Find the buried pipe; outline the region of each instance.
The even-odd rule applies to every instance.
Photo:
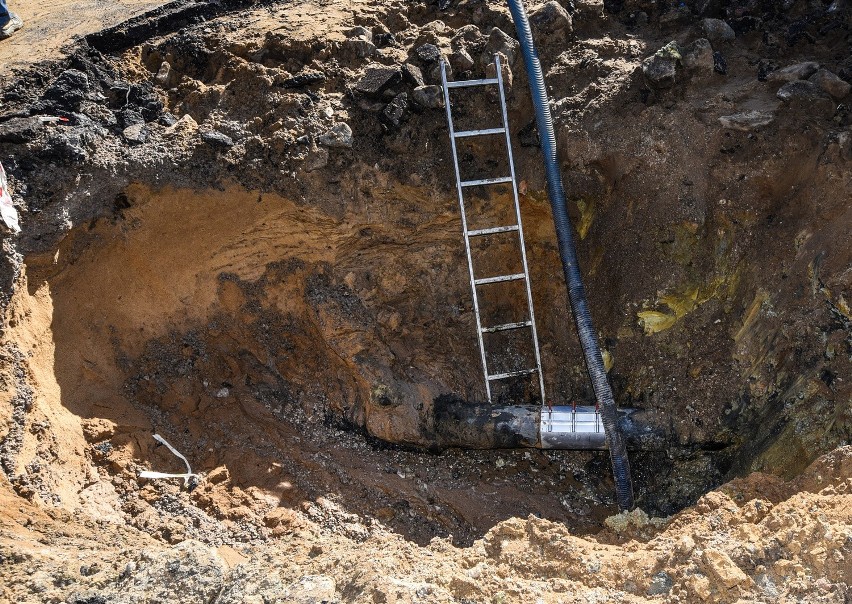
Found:
[[[593,325],[578,264],[576,251],[557,159],[556,142],[542,70],[533,41],[530,27],[522,0],[507,0],[515,24],[528,76],[545,167],[548,191],[570,303],[588,372],[600,410],[605,434],[605,440],[610,452],[618,505],[623,510],[630,510],[635,506],[627,451],[621,431],[615,402],[607,377],[599,345]]]
[[[486,404],[474,404],[454,397],[444,396],[434,400],[434,440],[440,448],[456,447],[474,449],[502,449],[525,448],[579,450],[604,450],[608,448],[602,422],[593,406],[543,408],[529,405],[509,405],[497,407]],[[670,438],[666,420],[654,413],[633,409],[618,409],[616,419],[620,432],[627,446],[632,450],[653,451],[666,451]],[[552,423],[553,430],[548,430],[548,423]]]

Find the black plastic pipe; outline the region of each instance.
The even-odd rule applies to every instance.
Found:
[[[590,380],[600,409],[611,459],[616,488],[617,502],[622,511],[634,508],[634,498],[628,457],[623,437],[619,428],[616,405],[607,377],[599,345],[593,325],[577,260],[577,256],[557,157],[555,136],[543,74],[522,0],[507,0],[515,24],[528,76],[546,172],[547,186],[570,303]]]

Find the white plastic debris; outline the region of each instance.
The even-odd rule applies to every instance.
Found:
[[[18,234],[21,230],[19,224],[18,214],[13,204],[8,188],[6,174],[1,163],[0,165],[0,214],[5,225],[11,230]]]
[[[164,445],[176,456],[183,460],[187,468],[187,472],[178,474],[174,473],[166,473],[151,471],[143,471],[139,473],[139,477],[148,479],[169,478],[183,478],[185,486],[188,486],[193,478],[196,483],[200,479],[199,475],[192,473],[190,465],[187,459],[160,435],[154,433],[153,438]]]

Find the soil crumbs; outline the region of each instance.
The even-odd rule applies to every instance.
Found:
[[[503,521],[469,547],[454,547],[451,538],[435,538],[423,548],[391,531],[379,521],[354,514],[330,498],[321,497],[296,509],[277,507],[265,514],[266,537],[216,546],[213,540],[182,539],[174,546],[113,519],[34,506],[12,493],[8,482],[2,483],[0,529],[0,600],[11,602],[218,602],[567,602],[849,602],[852,572],[852,447],[846,446],[820,458],[798,479],[786,483],[773,476],[757,474],[733,481],[701,498],[697,505],[670,518],[651,520],[640,510],[607,518],[605,531],[583,539],[562,525],[532,516]],[[169,524],[169,510],[187,526],[203,523],[199,501],[225,489],[232,497],[237,491],[224,476],[211,473],[193,493],[165,483],[144,487],[164,512],[149,518],[150,524]]]

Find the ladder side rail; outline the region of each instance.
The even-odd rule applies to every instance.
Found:
[[[502,72],[499,55],[495,55],[496,78],[498,83],[500,101],[512,185],[521,254],[524,273],[526,275],[525,284],[531,327],[541,397],[541,404],[546,405],[544,380],[542,371],[538,337],[532,296],[527,257],[526,253],[516,176],[513,157],[511,139],[503,83]]]
[[[446,76],[446,64],[442,59],[441,64],[441,74],[446,111],[457,186],[457,193],[460,207],[464,239],[472,293],[476,324],[476,329],[479,346],[488,403],[491,404],[491,388],[484,344],[480,314],[478,297],[475,280],[472,256],[470,246],[469,236],[460,171],[457,154],[455,131],[452,116],[448,84]]]

